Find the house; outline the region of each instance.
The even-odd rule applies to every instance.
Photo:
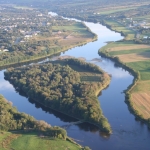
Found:
[[[25,35],[25,39],[28,39],[32,37],[32,35]]]
[[[8,52],[9,50],[8,49],[4,49],[3,52]]]
[[[143,39],[148,39],[148,36],[144,36]]]

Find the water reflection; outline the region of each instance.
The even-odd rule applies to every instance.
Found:
[[[0,90],[13,90],[13,86],[11,85],[7,82],[3,81],[0,80]]]
[[[98,35],[98,40],[87,44],[82,47],[82,46],[70,49],[66,52],[61,53],[61,56],[68,55],[76,57],[83,57],[87,60],[91,60],[94,58],[99,58],[103,61],[99,62],[92,62],[98,65],[107,72],[112,75],[112,79],[110,84],[107,89],[103,90],[100,94],[99,98],[100,104],[104,114],[108,119],[113,129],[113,133],[110,137],[102,133],[94,126],[87,123],[76,125],[71,126],[67,130],[69,136],[75,139],[78,139],[78,143],[90,146],[94,150],[102,149],[107,150],[111,149],[118,150],[131,150],[135,149],[139,150],[143,149],[145,150],[149,150],[150,145],[149,141],[150,137],[150,133],[146,126],[140,122],[136,121],[133,115],[129,111],[127,106],[124,102],[125,98],[124,94],[122,93],[132,82],[133,78],[128,72],[121,68],[111,61],[107,59],[101,58],[98,54],[98,49],[107,44],[103,42],[115,40],[119,40],[123,38],[117,33],[111,31],[105,27],[99,24],[89,23],[86,22],[86,25],[94,32]],[[73,122],[77,120],[63,114],[47,108],[29,99],[29,103],[23,93],[18,94],[12,86],[6,81],[4,79],[3,70],[0,73],[0,80],[1,84],[0,93],[4,95],[7,99],[12,101],[19,111],[24,112],[33,116],[39,120],[44,120],[52,125],[62,126],[66,125],[70,122]],[[43,64],[43,61],[38,62]],[[44,60],[48,62],[48,59]]]

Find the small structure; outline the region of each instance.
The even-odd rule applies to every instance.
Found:
[[[144,36],[143,39],[148,39],[148,36]]]
[[[32,37],[32,35],[25,35],[25,39],[28,39]]]
[[[9,50],[8,49],[4,49],[3,52],[8,52]]]

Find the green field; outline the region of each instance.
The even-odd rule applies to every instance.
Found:
[[[117,56],[120,60],[122,62],[126,64],[126,65],[134,70],[140,74],[140,78],[136,84],[131,88],[130,93],[131,94],[130,103],[132,103],[131,107],[135,110],[136,114],[142,118],[146,119],[150,118],[150,92],[149,94],[150,86],[150,59],[149,52],[150,54],[150,49],[149,45],[139,44],[137,44],[133,41],[123,41],[119,42],[113,42],[108,44],[99,51],[101,51],[112,57],[116,57]],[[126,61],[130,59],[130,63]],[[135,56],[135,58],[133,57],[130,58],[130,56]]]
[[[142,52],[150,52],[150,48],[147,48],[143,49],[135,49],[131,50],[133,49],[129,50],[115,51],[108,53],[113,56],[114,55],[118,55],[127,54],[136,53],[140,55]]]
[[[74,70],[78,72],[80,74],[80,78],[81,82],[92,82],[90,83],[95,82],[101,82],[102,81],[101,76],[101,74],[92,72],[87,69],[80,68],[79,66],[75,65],[71,65],[66,62],[62,60],[58,60],[54,62],[51,63],[57,64],[64,65],[62,66],[68,65]]]
[[[101,51],[106,52],[111,56],[115,56],[124,55],[124,58],[126,58],[126,54],[131,54],[135,53],[140,56],[141,54],[141,57],[144,51],[145,53],[143,54],[145,54],[150,52],[150,48],[144,48],[144,46],[147,46],[145,45],[140,45],[136,44],[135,43],[130,41],[131,42],[126,41],[124,42],[114,42],[109,44],[101,49]],[[150,80],[150,60],[142,61],[138,60],[140,61],[134,62],[126,63],[127,65],[135,70],[140,72],[141,80]],[[142,49],[138,49],[139,46],[141,46],[141,48]],[[146,56],[146,55],[142,57],[148,57],[148,55]],[[120,60],[123,62],[124,62],[124,59]],[[143,46],[143,49],[142,47]],[[133,48],[135,49],[132,49]]]
[[[126,8],[128,7],[124,8],[120,9],[121,8],[116,8],[116,9],[112,7],[113,8],[111,8],[108,10],[103,10],[99,11],[100,16],[102,14],[106,15],[118,12],[119,12],[130,10],[138,8],[136,7],[132,7]]]
[[[74,23],[71,25],[61,26],[57,25],[59,26],[53,26],[53,30],[68,31],[72,32],[71,33],[71,35],[77,34],[80,35],[92,38],[93,37],[92,33],[87,31],[87,29],[83,24],[79,23]]]
[[[117,20],[108,19],[110,20],[105,20],[105,24],[109,25],[110,27],[111,25],[111,29],[117,31],[118,32],[122,32],[126,34],[126,35],[125,39],[128,40],[134,39],[135,35],[135,32],[132,30],[126,27],[122,24],[118,22],[115,21]]]
[[[150,80],[150,60],[148,61],[143,61],[139,62],[127,63],[128,66],[135,69],[135,70],[140,72],[141,80]]]
[[[123,41],[119,42],[120,41],[116,42],[111,42],[109,43],[105,46],[100,49],[100,51],[105,52],[109,52],[109,54],[112,55],[114,54],[112,53],[125,53],[126,52],[125,49],[126,46],[132,46],[136,45],[132,42],[134,41]],[[116,48],[118,48],[119,47],[123,47],[123,51],[114,51],[112,50],[110,53],[109,50],[110,52],[110,48],[111,50],[112,48],[116,50]]]
[[[79,150],[83,149],[79,146],[75,144],[68,141],[57,139],[46,137],[42,137],[39,133],[39,136],[36,136],[38,135],[34,133],[26,134],[15,134],[8,132],[1,132],[0,135],[0,149],[2,150],[6,150],[10,149],[15,150]]]

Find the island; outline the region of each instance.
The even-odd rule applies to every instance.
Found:
[[[14,86],[17,90],[22,91],[30,98],[45,106],[60,112],[78,119],[84,122],[88,122],[95,125],[99,127],[101,131],[110,134],[112,131],[107,119],[103,116],[99,101],[98,101],[97,97],[101,90],[105,88],[109,85],[110,81],[110,76],[104,72],[97,66],[93,64],[84,61],[80,59],[68,58],[69,59],[64,59],[56,61],[43,64],[36,64],[28,66],[15,68],[9,68],[5,73],[5,79],[10,81]]]

